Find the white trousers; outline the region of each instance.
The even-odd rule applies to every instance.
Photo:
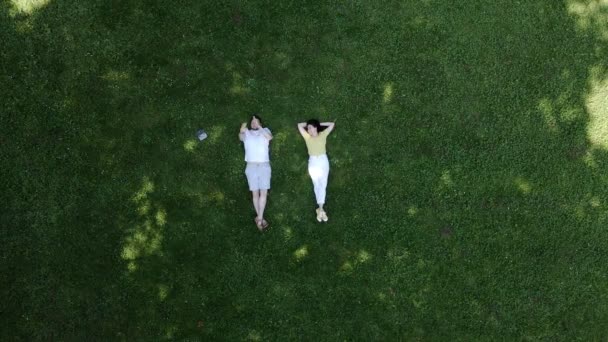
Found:
[[[325,203],[326,191],[327,184],[328,180],[329,170],[329,161],[327,155],[323,154],[318,156],[310,156],[308,164],[308,171],[313,183],[315,195],[317,203],[321,205]]]

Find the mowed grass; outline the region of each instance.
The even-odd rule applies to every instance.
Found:
[[[223,1],[5,0],[0,3],[1,182],[2,340],[255,340],[605,340],[608,336],[608,165],[605,6],[597,1],[572,0],[504,1]],[[275,135],[270,147],[274,175],[266,214],[272,229],[261,235],[252,223],[254,215],[244,175],[243,148],[237,137],[239,125],[256,111]],[[330,222],[317,224],[304,144],[295,123],[314,117],[338,123],[327,143],[331,166],[327,206]],[[198,143],[194,135],[199,127],[209,131],[209,139]]]

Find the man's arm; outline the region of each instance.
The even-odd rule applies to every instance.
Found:
[[[246,130],[247,132],[247,124],[243,122],[240,128],[239,135],[239,139],[240,141],[244,141],[245,135]]]
[[[262,127],[260,127],[261,132],[264,137],[269,141],[273,139],[273,136],[269,129]]]

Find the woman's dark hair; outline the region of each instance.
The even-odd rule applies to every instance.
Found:
[[[261,117],[257,114],[254,114],[250,115],[249,121],[248,119],[247,126],[250,131],[252,129],[251,124],[252,119],[255,118],[259,121],[260,126],[264,127],[263,126],[263,123]]]
[[[322,126],[319,121],[320,120],[314,119],[310,119],[306,122],[307,126],[310,125],[311,125],[317,128],[317,132],[321,132],[327,128],[326,126]]]

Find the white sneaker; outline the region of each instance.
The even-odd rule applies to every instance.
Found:
[[[323,211],[320,210],[320,208],[317,208],[316,211],[316,218],[318,222],[322,222],[323,218]]]
[[[326,212],[324,211],[321,212],[321,217],[323,221],[323,222],[327,222],[328,221],[328,217]]]

